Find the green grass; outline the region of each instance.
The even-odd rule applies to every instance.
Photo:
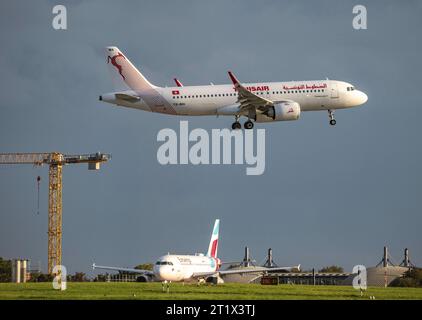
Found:
[[[361,298],[359,292],[351,287],[345,286],[316,286],[294,285],[265,286],[257,284],[224,284],[216,286],[210,285],[203,285],[175,283],[171,285],[169,293],[162,292],[161,283],[67,283],[67,291],[58,291],[53,289],[51,283],[28,283],[24,284],[0,283],[0,300],[9,299],[170,299],[210,299],[214,300],[223,299],[338,299],[369,299],[369,296],[375,296],[375,300],[388,299],[422,299],[422,288],[386,288],[370,287]]]

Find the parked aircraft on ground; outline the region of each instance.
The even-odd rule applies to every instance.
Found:
[[[220,220],[218,218],[215,222],[207,252],[206,254],[185,255],[173,254],[168,254],[158,258],[152,270],[143,270],[131,268],[127,268],[103,266],[99,266],[94,263],[93,268],[141,274],[143,281],[158,280],[164,283],[196,280],[201,281],[207,280],[210,278],[216,279],[222,275],[231,274],[258,273],[260,272],[265,273],[271,271],[285,271],[300,270],[300,265],[292,267],[276,267],[272,268],[262,267],[256,267],[252,269],[246,269],[220,270],[222,262],[217,256]]]

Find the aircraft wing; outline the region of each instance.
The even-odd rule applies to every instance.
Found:
[[[113,267],[107,266],[98,266],[94,263],[92,267],[94,268],[92,269],[100,269],[109,270],[126,272],[143,274],[150,275],[154,275],[154,273],[150,270],[146,270],[130,268]]]
[[[228,73],[238,93],[238,102],[240,103],[240,107],[241,111],[252,109],[258,109],[264,111],[269,106],[273,106],[273,101],[267,99],[259,96],[251,92],[244,87],[238,80],[230,70]]]
[[[245,268],[218,271],[210,272],[206,272],[194,273],[192,277],[194,278],[198,278],[210,276],[215,275],[239,274],[250,273],[266,273],[272,271],[286,271],[290,272],[294,270],[300,270],[300,265],[296,266],[290,267],[279,267],[269,268],[265,267]]]
[[[126,94],[124,93],[116,93],[115,95],[116,99],[124,100],[127,101],[132,102],[136,102],[140,100],[140,98],[138,96]]]

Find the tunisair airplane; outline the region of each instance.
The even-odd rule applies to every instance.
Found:
[[[97,266],[94,262],[93,269],[102,269],[141,274],[140,275],[139,281],[144,281],[157,280],[167,284],[173,281],[176,282],[184,281],[188,282],[194,280],[200,282],[218,278],[222,275],[233,274],[258,273],[265,273],[269,271],[285,271],[300,270],[300,265],[291,267],[276,267],[272,268],[262,267],[255,267],[251,269],[237,269],[219,270],[223,262],[217,256],[219,233],[219,228],[220,220],[216,218],[207,253],[203,254],[188,255],[168,254],[158,258],[152,270],[145,270],[126,268],[103,266]]]
[[[117,47],[106,47],[107,63],[111,66],[113,71],[126,85],[127,90],[103,94],[98,98],[102,101],[121,106],[159,113],[184,116],[233,116],[235,120],[232,125],[232,129],[241,129],[239,118],[244,115],[247,119],[244,123],[244,129],[252,129],[255,123],[266,122],[298,120],[302,111],[328,111],[329,122],[333,127],[336,123],[333,112],[337,109],[351,108],[364,104],[368,98],[365,93],[357,89],[351,84],[343,81],[327,80],[278,82],[241,83],[232,72],[228,72],[232,84],[221,85],[187,86],[165,87],[158,87],[149,82],[141,73]]]

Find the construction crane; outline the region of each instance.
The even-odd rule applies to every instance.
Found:
[[[73,164],[88,163],[88,170],[99,170],[101,163],[110,160],[112,155],[99,153],[80,155],[66,155],[56,152],[50,153],[0,153],[0,164],[31,164],[41,166],[45,164],[49,165],[49,196],[48,219],[48,273],[53,275],[53,268],[57,265],[61,265],[62,259],[62,166],[69,164]]]

